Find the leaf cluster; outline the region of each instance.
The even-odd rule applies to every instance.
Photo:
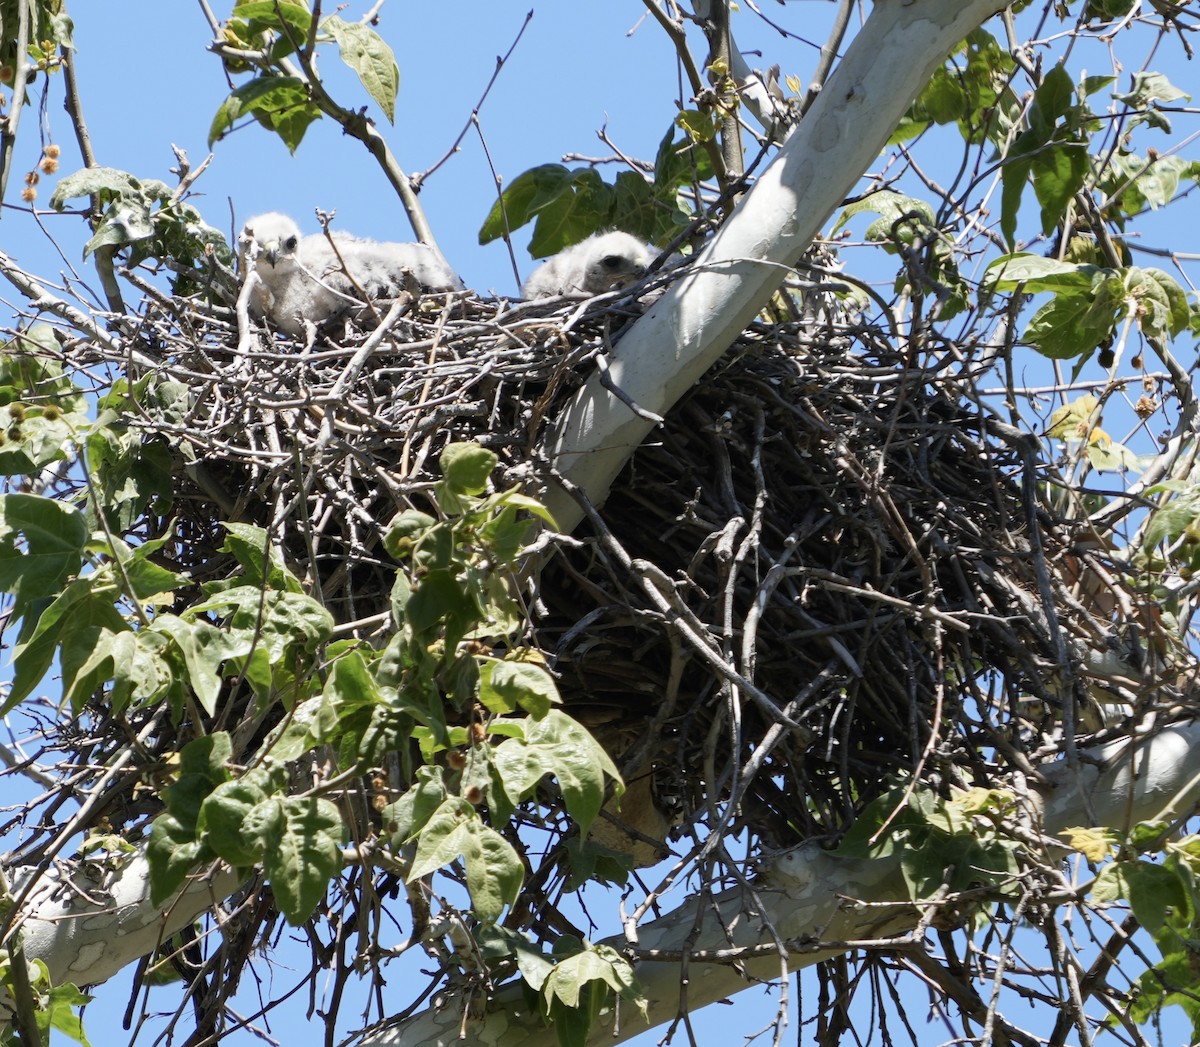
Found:
[[[664,245],[685,228],[694,216],[694,186],[712,176],[712,167],[705,151],[696,147],[696,139],[688,133],[678,139],[672,126],[660,143],[652,172],[622,171],[609,184],[594,167],[571,169],[559,164],[545,164],[529,169],[512,180],[491,209],[479,233],[480,244],[492,242],[533,221],[534,225],[529,251],[534,258],[549,256],[599,230],[620,229],[649,242]]]
[[[172,289],[178,295],[188,295],[202,289],[210,282],[213,259],[227,267],[233,263],[232,252],[223,235],[204,221],[199,211],[161,181],[154,179],[139,179],[124,171],[105,167],[87,167],[63,178],[58,184],[49,203],[61,213],[69,200],[88,196],[98,201],[102,212],[84,249],[84,256],[105,248],[116,250],[129,249],[129,265],[136,265],[148,259],[172,259],[176,264],[172,277]]]
[[[299,52],[309,55],[310,49],[335,44],[342,62],[351,69],[390,122],[394,121],[400,74],[393,52],[372,26],[361,22],[347,22],[337,15],[326,16],[317,26],[307,4],[285,0],[246,0],[235,5],[230,19],[223,24],[224,62],[231,75],[253,74],[252,78],[232,91],[217,110],[209,131],[209,146],[229,132],[239,119],[248,116],[281,138],[290,151],[294,153],[310,125],[323,115],[320,98],[314,96],[314,83],[288,60]]]

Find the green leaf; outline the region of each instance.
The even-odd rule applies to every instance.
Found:
[[[15,646],[13,659],[15,674],[5,710],[13,707],[31,693],[49,670],[57,653],[62,664],[64,688],[70,689],[80,667],[86,663],[104,629],[119,633],[129,627],[115,605],[119,592],[107,570],[74,580],[44,609],[28,633],[23,629],[23,640]]]
[[[453,648],[473,624],[478,613],[478,605],[449,570],[431,570],[423,577],[407,603],[405,610],[405,620],[416,634],[427,633],[441,623],[445,626],[447,647]]]
[[[446,483],[455,493],[477,495],[486,492],[487,481],[499,460],[495,453],[472,442],[451,442],[439,456],[439,465]]]
[[[84,517],[69,503],[30,494],[0,494],[0,589],[14,596],[18,613],[22,614],[31,601],[57,595],[69,575],[76,573],[81,569],[83,549],[88,536]]]
[[[285,797],[275,796],[259,804],[247,815],[242,827],[242,837],[250,847],[262,851],[264,872],[271,884],[282,913],[292,926],[298,926],[306,920],[324,896],[330,881],[342,867],[341,843],[344,830],[342,817],[334,804],[321,798]]]
[[[164,904],[180,889],[191,870],[202,862],[217,857],[195,838],[193,832],[172,815],[165,813],[157,817],[152,826],[147,852],[152,904],[159,906]]]
[[[717,129],[710,112],[695,110],[684,110],[675,117],[675,123],[687,136],[692,143],[702,143],[714,141],[717,135]]]
[[[1097,876],[1092,892],[1093,899],[1102,902],[1110,902],[1122,899],[1128,900],[1139,923],[1153,934],[1162,929],[1170,914],[1188,915],[1192,908],[1187,889],[1178,872],[1165,866],[1143,861],[1118,861],[1105,866]]]
[[[521,978],[535,991],[539,991],[555,967],[553,961],[523,935],[498,925],[489,925],[478,928],[476,935],[482,954],[489,962],[511,957],[515,958]]]
[[[384,546],[388,553],[397,559],[402,559],[411,553],[414,545],[420,542],[421,538],[437,524],[436,518],[417,510],[409,509],[401,512],[392,519],[384,536]]]
[[[348,23],[336,16],[331,16],[322,23],[322,28],[330,33],[337,42],[342,61],[357,74],[365,89],[385,113],[390,123],[394,123],[395,105],[399,87],[399,70],[392,50],[374,29],[364,23]]]
[[[382,816],[384,831],[392,835],[392,849],[398,849],[422,831],[429,820],[445,801],[449,795],[443,779],[442,767],[426,765],[417,769],[416,782],[395,802],[384,809]]]
[[[228,764],[232,757],[231,737],[223,731],[188,742],[180,752],[180,771],[177,780],[163,791],[162,796],[168,810],[154,821],[147,851],[153,904],[161,905],[181,886],[185,877],[196,864],[216,856],[197,836],[197,825],[203,800],[218,786],[230,778]]]
[[[1014,247],[1018,215],[1023,194],[1032,166],[1031,159],[1020,156],[1018,152],[1021,148],[1030,132],[1025,132],[1014,145],[1013,153],[1017,154],[1015,159],[1009,159],[1001,169],[1002,190],[1001,195],[1001,231],[1006,243],[1010,248]]]
[[[1060,62],[1047,72],[1035,93],[1030,109],[1030,127],[1043,143],[1048,141],[1054,132],[1057,121],[1068,113],[1074,103],[1075,91],[1073,80]]]
[[[637,984],[632,967],[616,950],[604,945],[586,945],[584,949],[559,961],[543,986],[542,993],[548,1003],[556,998],[570,1010],[579,1007],[581,989],[590,983],[598,982],[622,996],[636,993]]]
[[[171,638],[187,666],[188,682],[201,706],[209,715],[214,715],[222,684],[221,667],[228,659],[249,653],[253,640],[252,636],[217,628],[204,621],[189,622],[170,613],[156,617],[149,628]]]
[[[50,1029],[60,1032],[86,1047],[91,1047],[85,1034],[81,1018],[74,1009],[91,1001],[93,997],[82,992],[72,982],[51,986],[46,992],[39,994],[42,1005],[37,1012],[37,1021],[48,1041]]]
[[[1091,165],[1086,142],[1078,138],[1071,138],[1045,147],[1032,158],[1030,169],[1032,175],[1035,194],[1041,206],[1042,235],[1049,235],[1054,231],[1074,196],[1082,187],[1090,171]]]
[[[611,212],[615,197],[614,191],[593,168],[572,171],[564,191],[538,209],[532,241],[529,246],[530,254],[535,258],[548,256],[584,239],[604,226],[611,224]]]
[[[546,164],[528,170],[516,177],[502,193],[500,199],[492,207],[479,232],[479,244],[487,244],[521,227],[534,219],[540,209],[568,190],[571,183],[571,171],[560,164]]]
[[[1190,486],[1176,492],[1174,497],[1152,512],[1145,529],[1143,539],[1143,550],[1150,553],[1163,541],[1173,542],[1200,523],[1200,487]],[[1158,485],[1146,493],[1150,496],[1162,493],[1168,489],[1167,485]]]
[[[156,439],[145,440],[140,433],[131,430],[121,431],[114,427],[98,426],[88,436],[86,442],[87,462],[99,506],[110,529],[120,533],[132,528],[151,504],[160,511],[169,506],[173,495],[172,456],[166,442]]]
[[[911,241],[913,231],[924,232],[934,228],[935,216],[933,209],[926,202],[889,190],[879,190],[850,205],[843,211],[831,232],[831,236],[848,223],[851,218],[863,212],[878,214],[882,217],[871,226],[871,238],[877,241],[896,238]]]
[[[1170,103],[1180,101],[1190,101],[1191,96],[1173,85],[1165,75],[1151,71],[1139,71],[1134,74],[1134,86],[1129,92],[1115,95],[1116,99],[1137,110],[1145,110],[1157,103]]]
[[[1042,354],[1053,359],[1085,358],[1114,333],[1117,317],[1116,306],[1105,310],[1103,300],[1092,300],[1088,295],[1061,293],[1035,313],[1022,336],[1023,340],[1034,346]]]
[[[488,660],[482,665],[480,673],[479,699],[492,713],[505,714],[514,712],[519,708],[526,710],[535,720],[545,717],[553,705],[561,702],[554,680],[543,666],[527,661],[504,660]]]
[[[278,768],[270,769],[260,766],[248,771],[238,778],[218,784],[205,798],[201,806],[197,822],[197,837],[220,857],[234,867],[247,868],[262,860],[263,852],[259,845],[261,841],[248,836],[244,830],[254,809],[287,788],[287,774]]]
[[[265,529],[253,525],[231,522],[224,522],[226,537],[220,551],[232,554],[244,572],[238,583],[257,588],[268,588],[295,593],[303,593],[303,588],[297,578],[288,571]]]
[[[1129,267],[1125,272],[1127,292],[1132,300],[1135,314],[1142,330],[1149,337],[1163,342],[1187,330],[1191,319],[1191,313],[1186,294],[1174,278],[1161,269]]]
[[[1033,293],[1046,291],[1055,292],[1062,290],[1091,290],[1099,270],[1093,266],[1080,265],[1028,253],[1017,253],[1004,256],[991,263],[985,272],[998,290],[1012,290],[1020,286],[1023,292]]]
[[[496,831],[484,825],[477,811],[464,800],[452,796],[444,802],[427,822],[419,837],[408,882],[412,882],[450,864],[461,856],[465,861],[467,886],[470,893],[474,915],[485,923],[497,922],[506,907],[515,903],[523,881],[524,867],[512,846]]]
[[[616,783],[616,796],[624,791],[619,772],[605,751],[581,725],[561,711],[551,709],[542,720],[529,720],[524,725],[524,739],[511,738],[497,746],[493,754],[497,775],[504,792],[514,805],[530,795],[544,776],[552,775],[557,779],[569,812],[585,836],[604,801],[606,776]]]
[[[208,143],[210,148],[231,129],[236,121],[246,115],[252,116],[264,126],[278,134],[293,154],[310,124],[321,116],[320,110],[309,100],[307,85],[302,78],[290,76],[262,75],[235,89],[220,106],[210,127]]]
[[[307,6],[294,0],[245,0],[235,5],[231,17],[245,19],[250,23],[249,28],[253,34],[266,30],[283,33],[285,24],[297,36],[304,40],[311,26],[312,16]]]
[[[141,195],[140,183],[133,175],[121,170],[105,167],[88,167],[61,178],[50,200],[50,206],[57,211],[62,211],[67,200],[98,195],[104,205],[120,197]]]

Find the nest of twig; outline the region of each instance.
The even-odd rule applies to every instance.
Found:
[[[1121,633],[1110,601],[1095,598],[1095,583],[1128,588],[1038,505],[1033,444],[977,407],[969,364],[939,375],[899,352],[886,331],[856,321],[790,316],[752,326],[636,453],[603,506],[553,555],[533,584],[529,638],[549,656],[570,711],[593,728],[634,779],[652,774],[658,805],[703,823],[732,796],[741,822],[774,846],[841,829],[892,773],[908,772],[936,781],[994,770],[994,761],[1029,762],[1085,729],[1076,714],[1090,684],[1078,671],[1082,653]],[[197,580],[221,574],[222,520],[248,520],[268,526],[295,569],[342,624],[357,623],[364,636],[384,623],[395,565],[382,550],[382,531],[398,509],[426,509],[438,453],[451,440],[475,439],[501,454],[500,483],[554,483],[537,449],[546,425],[638,310],[629,300],[562,307],[480,300],[464,294],[407,303],[385,328],[340,327],[305,347],[257,333],[248,351],[232,314],[179,301],[152,304],[126,323],[126,353],[111,364],[155,369],[186,388],[185,407],[133,419],[148,441],[165,441],[173,454],[177,527]]]

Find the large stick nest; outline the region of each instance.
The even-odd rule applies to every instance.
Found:
[[[1078,669],[1087,651],[1125,642],[1136,666],[1147,622],[1114,618],[1112,589],[1129,608],[1128,587],[1087,542],[1048,516],[1036,499],[1036,443],[988,416],[960,357],[953,376],[925,369],[885,331],[864,323],[793,315],[753,325],[641,446],[599,511],[557,548],[530,585],[529,640],[546,651],[571,712],[595,730],[633,781],[651,782],[658,807],[703,823],[733,794],[741,821],[772,846],[839,830],[894,772],[969,781],[1010,760],[1026,767],[1090,725],[1078,715],[1092,687]],[[537,448],[553,418],[638,311],[627,299],[564,306],[442,296],[411,303],[384,328],[328,331],[307,347],[242,329],[228,312],[178,300],[152,302],[124,322],[121,354],[89,341],[70,349],[76,361],[157,373],[178,383],[174,407],[130,420],[170,449],[179,547],[198,581],[224,572],[221,520],[266,524],[293,567],[338,619],[369,635],[383,624],[395,567],[381,547],[382,532],[398,509],[429,510],[438,453],[449,440],[475,439],[500,453],[498,484],[556,482]],[[1161,672],[1143,665],[1142,690]],[[1122,697],[1137,702],[1136,680]]]

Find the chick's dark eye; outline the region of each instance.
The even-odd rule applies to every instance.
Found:
[[[294,251],[297,246],[297,238],[293,236],[287,239],[285,246],[288,251]]]
[[[603,258],[601,263],[606,269],[615,270],[622,266],[623,260],[621,256],[611,255]]]

